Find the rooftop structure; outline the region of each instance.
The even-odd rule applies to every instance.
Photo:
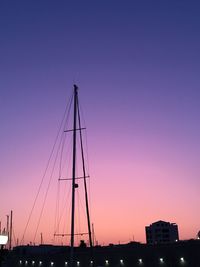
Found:
[[[158,244],[171,243],[175,242],[179,240],[178,229],[178,228],[177,224],[163,221],[160,220],[160,221],[155,222],[150,225],[145,227],[146,233],[146,238],[147,244]]]

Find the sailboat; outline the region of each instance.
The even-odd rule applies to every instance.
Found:
[[[64,234],[54,233],[54,236],[59,236],[70,235],[70,247],[66,246],[67,254],[65,258],[65,265],[68,265],[70,267],[75,267],[77,264],[77,260],[75,260],[75,235],[83,235],[83,233],[75,233],[75,223],[76,191],[79,186],[78,181],[83,179],[84,191],[85,205],[85,209],[87,220],[87,233],[89,241],[89,252],[92,262],[92,247],[93,249],[92,235],[90,218],[89,203],[88,199],[87,178],[90,178],[86,174],[85,160],[83,144],[83,136],[82,132],[87,128],[82,127],[80,111],[79,99],[78,94],[78,86],[74,83],[73,90],[73,98],[72,96],[73,108],[72,129],[65,129],[64,131],[65,133],[72,132],[72,164],[71,169],[72,177],[65,179],[59,178],[59,181],[66,180],[71,180],[71,234]],[[37,250],[36,246],[32,246],[19,246],[14,249],[15,252],[19,252],[21,255],[21,251],[25,251],[31,254],[34,254],[34,250]],[[78,155],[77,146],[78,141],[80,145],[79,157],[81,161],[82,171],[82,175],[77,177],[77,153]],[[48,246],[48,250],[43,244],[38,251],[45,249],[51,254],[51,250],[57,250],[57,255],[64,249],[57,246]],[[50,260],[47,256],[47,258],[43,257],[43,260],[38,260],[37,257],[31,260],[32,265],[35,265],[37,261],[39,265],[45,264],[43,263]],[[18,263],[20,265],[29,265],[30,260],[26,260],[20,259]],[[80,247],[85,247],[85,244],[82,239]],[[51,265],[54,265],[54,261],[51,259]]]
[[[73,100],[74,98],[73,104],[74,106],[73,111],[74,109],[73,120],[73,129],[71,130],[67,130],[64,132],[71,131],[73,132],[73,154],[72,159],[73,157],[72,166],[72,192],[71,197],[72,195],[71,218],[71,232],[70,253],[70,267],[74,267],[75,265],[74,254],[74,246],[75,226],[75,196],[76,196],[75,192],[78,187],[77,180],[78,179],[83,179],[84,183],[85,197],[86,208],[87,220],[88,232],[90,248],[92,249],[93,246],[92,241],[92,239],[90,217],[88,198],[87,186],[86,177],[85,160],[83,148],[82,131],[86,128],[82,128],[81,124],[80,111],[78,96],[78,86],[74,84],[74,94]],[[82,166],[83,176],[81,177],[77,177],[76,172],[76,165],[77,145],[77,141],[78,133],[79,133],[81,152]]]

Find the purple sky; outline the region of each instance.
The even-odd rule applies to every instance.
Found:
[[[5,214],[14,209],[16,234],[19,238],[24,227],[60,122],[74,82],[78,84],[81,104],[83,108],[87,127],[91,182],[92,214],[98,240],[102,243],[128,241],[134,236],[136,240],[145,241],[144,226],[160,219],[178,223],[181,238],[190,238],[195,236],[200,227],[199,205],[200,201],[199,187],[200,129],[199,119],[200,113],[200,33],[200,2],[180,0],[158,1],[105,1],[38,1],[12,1],[0,0],[0,120],[1,124],[0,139],[0,193],[1,197],[0,218],[5,225]]]

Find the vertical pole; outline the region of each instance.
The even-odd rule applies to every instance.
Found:
[[[77,116],[77,94],[78,88],[75,84],[74,86],[74,110],[73,129],[73,157],[72,176],[72,201],[71,220],[71,242],[70,261],[70,267],[74,267],[74,226],[75,208],[75,190],[76,186],[75,182],[76,170],[76,134]]]
[[[41,232],[41,245],[43,245],[43,234]]]
[[[81,126],[80,113],[79,108],[79,104],[77,105],[78,107],[78,118],[79,126],[78,124],[80,131],[80,137],[81,153],[82,160],[83,172],[84,181],[85,197],[86,208],[87,220],[88,228],[89,240],[90,246],[92,249],[93,244],[92,243],[91,226],[90,219],[89,209],[88,198],[87,188],[86,177],[85,162],[83,148],[82,135]]]
[[[94,224],[92,224],[92,231],[93,243],[93,247],[95,244],[95,239],[94,228]]]
[[[6,215],[7,219],[6,232],[6,233],[8,237],[8,242],[10,240],[9,229],[9,215]],[[7,243],[6,248],[8,248],[8,244]]]
[[[10,230],[9,243],[9,250],[11,250],[12,246],[12,227],[13,221],[12,223],[13,219],[13,212],[11,209],[10,220]]]
[[[0,222],[0,235],[1,233],[1,220]]]

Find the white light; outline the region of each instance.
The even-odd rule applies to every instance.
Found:
[[[20,259],[19,264],[22,264],[22,260],[21,261]]]
[[[6,235],[0,235],[0,245],[6,245],[8,241],[8,236]]]
[[[65,266],[67,266],[68,262],[65,262]]]
[[[55,265],[54,264],[54,262],[51,262],[51,266]]]
[[[39,265],[42,265],[42,261],[39,261]]]
[[[184,258],[182,256],[180,259],[181,262],[184,262]]]
[[[123,264],[124,263],[122,259],[120,260],[120,264]]]
[[[28,261],[25,261],[25,265],[29,264],[28,263]]]
[[[138,260],[140,264],[141,263],[143,262],[141,258]]]
[[[178,242],[177,238],[175,241],[176,242]]]
[[[93,263],[92,259],[90,262],[91,266]]]
[[[160,262],[163,263],[164,262],[163,258],[160,258]]]
[[[77,266],[81,265],[80,264],[79,260],[78,262],[77,260]]]
[[[35,263],[35,261],[32,261],[32,265],[36,264]]]
[[[105,260],[106,265],[110,264],[109,263],[109,261],[107,260]]]

